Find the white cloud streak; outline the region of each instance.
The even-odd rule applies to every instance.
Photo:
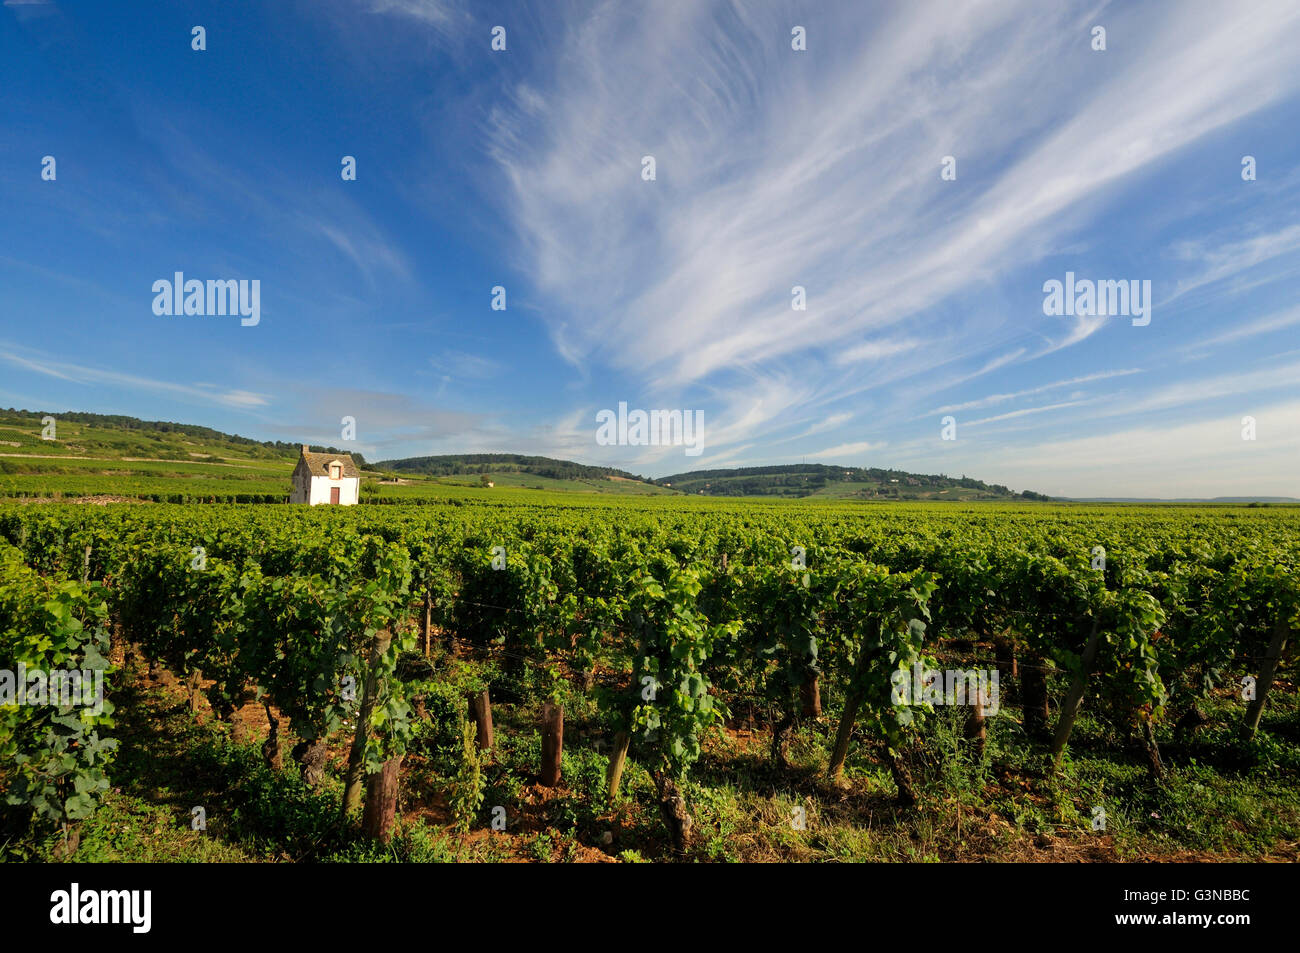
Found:
[[[1035,387],[1008,393],[993,394],[985,397],[957,404],[947,405],[929,412],[933,415],[952,413],[967,410],[984,408],[1008,401],[1036,395],[1057,389],[1141,373],[1141,369],[1125,369],[1091,374],[1053,382]]]
[[[121,372],[34,357],[25,357],[9,351],[0,351],[0,360],[29,371],[73,383],[85,385],[102,384],[117,386],[133,391],[143,391],[166,395],[205,405],[217,405],[241,409],[248,409],[266,406],[270,401],[269,396],[244,390],[230,390],[224,391],[144,377]]]
[[[910,4],[887,11],[841,9],[837,38],[810,33],[813,51],[801,60],[788,49],[788,25],[778,12],[704,3],[649,7],[635,23],[603,4],[552,41],[565,47],[547,81],[530,83],[492,117],[493,153],[510,188],[510,206],[526,269],[564,314],[563,345],[573,360],[595,359],[643,376],[654,387],[686,386],[738,367],[763,368],[813,348],[837,348],[860,360],[887,357],[887,345],[854,344],[1050,251],[1113,186],[1200,138],[1296,91],[1298,62],[1284,51],[1300,42],[1300,10],[1290,3],[1265,3],[1247,15],[1226,2],[1191,2],[1151,9],[1107,11],[1112,44],[1121,39],[1126,55],[1089,53],[1086,10],[1000,0],[982,4]],[[1001,172],[944,194],[938,176],[940,156],[956,153],[962,163],[1010,155]],[[1105,321],[1081,318],[1063,329],[1055,347],[1076,345],[1104,329]],[[946,350],[971,350],[991,329],[977,321]],[[790,310],[790,288],[808,287],[808,311]],[[640,158],[656,156],[658,180],[640,180]],[[1041,312],[1012,319],[1033,330],[1046,326]]]

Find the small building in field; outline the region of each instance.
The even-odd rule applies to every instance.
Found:
[[[300,458],[292,474],[292,487],[290,503],[352,505],[359,503],[360,472],[350,454],[315,453],[308,450],[308,445],[303,445]]]

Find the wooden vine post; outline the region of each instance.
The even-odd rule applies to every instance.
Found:
[[[613,805],[616,801],[630,743],[630,734],[626,731],[618,731],[615,736],[613,750],[611,754],[607,770],[608,804]]]
[[[802,713],[803,717],[812,720],[819,720],[822,714],[822,708],[820,692],[820,676],[815,675],[804,681],[800,687],[801,691]]]
[[[480,692],[470,695],[468,701],[469,715],[476,728],[477,745],[480,751],[490,751],[494,746],[493,723],[489,690],[486,686]]]
[[[542,709],[542,749],[540,783],[546,787],[556,787],[559,783],[561,775],[563,736],[563,707],[547,700]]]
[[[431,628],[432,606],[432,596],[430,592],[426,591],[424,597],[424,609],[422,635],[423,643],[423,653],[426,658],[430,657],[431,647]]]
[[[362,821],[363,832],[369,837],[386,844],[391,840],[394,828],[399,787],[400,767],[404,756],[398,755],[385,762],[380,770],[368,778]]]
[[[1017,661],[1014,644],[1010,638],[1003,636],[994,638],[996,662],[1000,674],[1000,678],[1004,683],[1019,677]]]
[[[190,674],[187,683],[189,711],[194,712],[198,712],[200,708],[201,688],[202,672],[195,668]]]
[[[1020,685],[1025,733],[1032,738],[1038,738],[1045,734],[1047,722],[1050,716],[1046,661],[1041,654],[1031,653],[1023,665],[1019,665]]]
[[[971,702],[970,711],[964,733],[966,740],[973,743],[973,749],[978,757],[982,757],[985,751],[986,741],[985,694],[982,684],[975,692],[975,696]]]

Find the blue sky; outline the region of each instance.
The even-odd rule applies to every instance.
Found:
[[[453,0],[346,0],[139,4],[4,1],[0,31],[0,406],[121,413],[197,423],[260,438],[337,444],[343,415],[357,418],[357,448],[371,458],[488,450],[538,453],[658,475],[706,467],[817,461],[968,475],[1042,492],[1080,496],[1300,495],[1300,56],[1300,7],[1293,2],[982,3],[652,2],[487,4]],[[178,271],[192,278],[260,280],[261,323],[244,328],[236,316],[155,316],[152,283]],[[597,444],[597,412],[619,406],[702,410],[705,451]],[[1044,284],[1069,272],[1083,279],[1151,281],[1152,320],[1044,314]],[[341,179],[342,156],[356,156],[357,180]],[[206,28],[206,51],[190,49],[193,26]],[[791,50],[792,27],[805,27],[807,50]],[[793,286],[806,288],[807,310],[791,308]],[[496,25],[506,27],[506,51],[490,49]],[[941,179],[943,156],[956,158],[956,179]],[[55,156],[57,179],[41,179],[45,155]],[[506,288],[506,311],[491,310],[496,285]],[[945,415],[956,420],[956,440],[940,439]],[[642,179],[644,155],[656,157],[655,181]],[[1242,157],[1255,157],[1256,180],[1243,180]],[[1091,49],[1096,25],[1106,28],[1106,50]],[[1255,418],[1255,440],[1241,439],[1244,416]]]

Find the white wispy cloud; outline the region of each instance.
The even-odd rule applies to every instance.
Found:
[[[362,0],[363,4],[370,13],[402,16],[438,27],[448,27],[455,19],[455,15],[458,11],[457,5],[447,0]]]
[[[430,365],[441,374],[454,379],[484,379],[492,377],[501,372],[502,366],[500,362],[483,356],[455,350],[445,350],[429,358]]]
[[[493,450],[509,444],[494,438],[490,415],[444,409],[408,394],[351,387],[320,386],[313,382],[295,381],[288,384],[282,400],[289,408],[262,425],[265,432],[294,440],[307,439],[315,443],[340,445],[341,429],[334,424],[349,416],[355,423],[355,446],[370,459],[467,451],[463,448],[487,441],[495,444]]]
[[[221,396],[222,401],[232,406],[243,407],[259,407],[266,406],[269,402],[267,396],[244,390],[225,391]]]
[[[370,224],[356,217],[352,220],[348,229],[340,228],[336,222],[305,213],[300,216],[301,225],[308,231],[317,233],[344,255],[364,276],[373,287],[376,283],[375,272],[381,270],[396,274],[403,278],[410,278],[410,268],[405,256],[396,246],[387,240]]]
[[[1086,497],[1198,498],[1225,495],[1264,495],[1300,497],[1294,462],[1300,447],[1300,401],[1256,402],[1247,410],[1215,410],[1172,422],[1147,423],[1140,414],[1130,425],[1074,436],[1074,427],[1048,430],[1045,438],[1027,442],[994,435],[988,438],[959,429],[957,441],[940,441],[938,432],[890,448],[889,465],[916,470],[977,474],[986,481],[1055,495]],[[1248,413],[1257,419],[1257,440],[1242,440],[1242,417]]]
[[[886,339],[888,340],[869,341],[840,352],[835,357],[836,362],[841,364],[854,363],[862,361],[875,361],[905,353],[918,347],[924,342],[914,339]]]
[[[1230,397],[1235,398],[1250,394],[1262,394],[1275,389],[1296,389],[1300,378],[1300,361],[1277,366],[1256,368],[1249,371],[1221,374],[1185,380],[1155,388],[1138,398],[1121,403],[1103,412],[1109,415],[1139,414],[1171,409],[1212,400],[1222,400]]]
[[[1054,404],[1021,409],[964,423],[966,427],[974,426],[1023,417],[1029,415],[1050,412],[1070,407],[1075,407],[1090,401],[1072,400]]]
[[[1296,91],[1297,63],[1283,51],[1300,38],[1297,7],[1274,1],[1243,17],[1227,2],[1190,2],[1153,10],[1108,10],[1108,26],[1131,53],[1086,59],[1088,9],[1003,0],[984,4],[911,4],[886,11],[843,8],[838,36],[864,37],[858,48],[812,33],[806,59],[790,53],[783,13],[703,2],[629,13],[623,5],[602,5],[547,41],[563,46],[550,75],[524,86],[491,117],[492,150],[506,181],[523,264],[545,293],[563,304],[565,350],[576,359],[598,359],[645,376],[653,386],[686,385],[735,366],[768,365],[810,348],[840,348],[862,360],[884,357],[885,348],[855,343],[1053,250],[1091,209],[1095,215],[1117,184],[1206,135]],[[940,193],[939,158],[958,154],[960,180],[971,155],[1010,157],[998,173]],[[1081,318],[1061,333],[1056,348],[1076,345],[1105,328],[1103,320]],[[790,310],[790,288],[808,288],[808,311]],[[639,160],[656,156],[658,180],[641,181]],[[989,333],[987,323],[967,328],[968,345]],[[1011,319],[1041,330],[1041,313]],[[870,17],[872,30],[855,28],[854,16]]]
[[[1239,325],[1219,334],[1200,339],[1186,346],[1185,350],[1197,349],[1214,347],[1292,327],[1300,324],[1300,306],[1274,312],[1262,318]]]
[[[841,444],[803,455],[815,459],[833,458],[837,460],[846,460],[857,455],[882,448],[886,444],[866,441]]]
[[[1211,247],[1204,242],[1181,242],[1173,250],[1176,258],[1192,262],[1199,267],[1195,276],[1179,281],[1175,291],[1165,303],[1172,301],[1192,290],[1248,270],[1266,262],[1300,251],[1300,225],[1293,225],[1235,241],[1222,243]]]
[[[128,390],[150,392],[188,400],[193,403],[218,405],[241,409],[246,409],[267,406],[271,400],[270,396],[243,390],[220,390],[135,375],[119,371],[53,360],[38,356],[25,356],[9,351],[0,351],[0,360],[35,373],[82,385],[103,384],[118,386]]]
[[[943,414],[982,408],[1067,387],[1141,373],[1140,369],[1133,368],[1095,373],[1057,381],[1035,387],[1007,393],[992,394],[985,397],[961,403],[948,405],[931,410],[930,414]]]
[[[1300,496],[1300,482],[1295,477],[1294,459],[1300,447],[1300,403],[1293,402],[1256,407],[1257,440],[1242,440],[1241,414],[1224,413],[1168,427],[1139,426],[1097,436],[1048,442],[1003,454],[1002,463],[987,458],[974,464],[1004,475],[1014,471],[1017,484],[1049,488],[1045,491],[1083,497],[1106,496],[1192,497],[1239,494],[1244,484],[1256,495]],[[1251,475],[1248,482],[1242,480],[1243,472]]]
[[[838,428],[853,418],[854,414],[845,412],[833,414],[799,434],[800,437],[813,435]]]

